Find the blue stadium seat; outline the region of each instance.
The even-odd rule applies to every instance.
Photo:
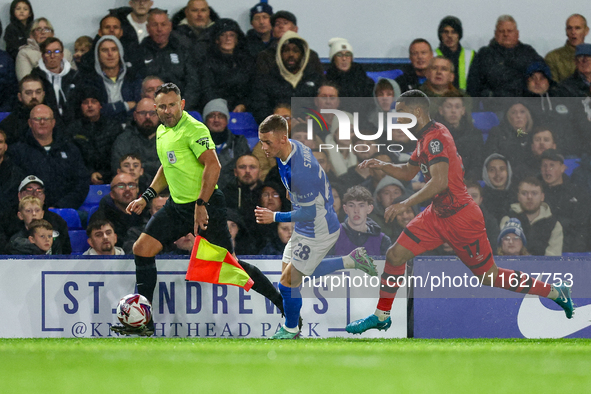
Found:
[[[399,69],[393,69],[395,70],[390,70],[371,72],[366,72],[367,76],[369,77],[377,83],[379,79],[380,78],[384,78],[395,79],[399,76],[403,74],[403,71]]]
[[[66,222],[69,230],[77,230],[82,228],[81,219],[76,210],[71,208],[60,208],[62,209],[54,208],[49,208],[49,210],[57,214],[63,218]]]
[[[88,195],[79,210],[88,211],[94,206],[98,206],[102,198],[110,193],[110,185],[90,185]]]
[[[73,231],[68,231],[72,248],[72,254],[81,254],[86,251],[89,247],[87,240],[86,230],[71,230]]]
[[[7,117],[9,114],[10,116],[10,112],[0,112],[0,121],[1,121]]]
[[[254,118],[252,114],[248,112],[231,112],[230,115],[230,119],[228,124],[228,128],[232,133],[237,134],[243,135],[247,137],[253,137],[258,136],[258,125]]]
[[[88,211],[88,221],[90,221],[90,219],[94,213],[98,210],[99,206],[97,205],[95,205],[91,207],[90,208]]]
[[[187,111],[188,113],[189,114],[197,120],[201,122],[203,122],[203,120],[202,116],[199,112],[195,111]]]
[[[473,112],[472,115],[474,126],[478,129],[482,131],[487,131],[498,125],[499,125],[499,120],[497,116],[494,112]]]
[[[569,177],[571,176],[574,169],[580,166],[580,159],[578,158],[573,158],[571,159],[565,159],[565,161],[564,163],[567,167],[565,171],[565,172]]]

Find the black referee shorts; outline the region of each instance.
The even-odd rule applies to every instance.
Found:
[[[195,202],[184,204],[177,204],[170,197],[163,207],[151,217],[143,232],[158,240],[163,245],[173,242],[189,233],[193,233],[194,229],[194,222]],[[209,217],[208,227],[206,231],[199,229],[199,234],[211,243],[227,249],[230,253],[234,252],[227,224],[226,209],[225,199],[223,194],[218,188],[211,196],[207,209]]]

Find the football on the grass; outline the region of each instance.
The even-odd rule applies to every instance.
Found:
[[[140,328],[149,322],[151,318],[151,306],[149,301],[143,296],[139,294],[130,294],[121,298],[117,306],[117,316],[119,320],[123,325],[134,328]]]

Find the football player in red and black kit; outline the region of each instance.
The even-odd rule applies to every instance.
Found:
[[[418,140],[416,149],[406,164],[394,164],[372,159],[362,162],[359,168],[376,168],[393,177],[405,181],[411,181],[420,170],[423,174],[427,185],[407,199],[386,209],[384,218],[390,223],[400,212],[432,198],[432,203],[409,223],[392,247],[387,251],[384,272],[381,277],[380,297],[375,314],[348,324],[346,330],[350,333],[361,333],[369,329],[387,330],[391,325],[390,310],[398,288],[398,278],[405,274],[406,262],[416,256],[433,249],[447,242],[461,260],[484,285],[504,288],[512,291],[542,296],[555,300],[565,311],[567,318],[572,318],[574,308],[570,295],[570,283],[563,282],[559,287],[539,281],[518,271],[500,268],[495,264],[490,243],[487,237],[482,211],[468,193],[463,180],[464,170],[461,157],[458,153],[452,136],[448,129],[440,123],[431,120],[429,113],[429,98],[419,90],[409,90],[397,99],[396,112],[412,114],[417,118],[416,126],[408,128]],[[517,281],[509,278],[517,278],[518,286],[510,286]],[[405,118],[408,124],[411,118]]]

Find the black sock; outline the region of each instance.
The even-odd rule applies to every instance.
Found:
[[[283,299],[281,294],[273,285],[269,280],[257,267],[239,259],[239,262],[248,275],[253,279],[254,283],[252,289],[257,292],[264,296],[268,299],[283,313]]]
[[[134,256],[136,267],[136,279],[138,292],[145,297],[152,303],[154,291],[157,281],[157,271],[155,257],[144,257],[136,255]]]

